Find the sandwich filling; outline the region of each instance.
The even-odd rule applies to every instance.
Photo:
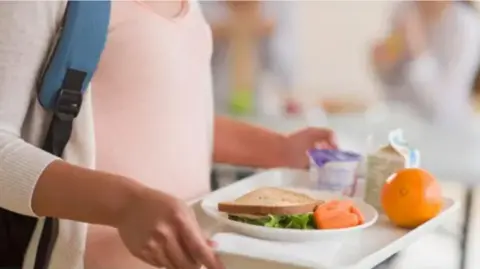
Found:
[[[257,216],[235,215],[230,215],[228,216],[230,220],[246,223],[253,225],[268,227],[276,228],[299,229],[304,230],[308,230],[317,229],[314,221],[313,212],[311,213],[291,215],[275,215]]]

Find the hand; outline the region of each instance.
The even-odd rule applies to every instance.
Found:
[[[314,148],[333,149],[337,149],[337,144],[335,136],[332,130],[320,128],[306,128],[290,135],[287,138],[286,147],[286,151],[285,155],[287,159],[286,161],[288,166],[292,168],[304,169],[309,166],[309,162],[307,154],[307,150]]]
[[[418,13],[414,11],[409,11],[403,15],[402,19],[389,36],[383,41],[375,45],[372,51],[372,59],[375,67],[381,71],[388,71],[400,61],[404,60],[415,59],[427,49],[427,39],[425,25],[422,21]]]
[[[204,237],[196,221],[194,214],[189,207],[179,200],[166,194],[150,189],[145,189],[140,197],[136,198],[122,214],[122,218],[117,227],[120,236],[128,250],[135,256],[140,259],[149,264],[160,268],[164,267],[168,269],[195,269],[200,268],[202,264],[209,269],[218,269],[223,268],[212,249],[213,244]]]
[[[372,53],[372,58],[374,66],[381,71],[388,71],[392,68],[401,60],[405,57],[405,45],[404,36],[400,32],[396,31],[383,41],[378,43],[374,45]]]
[[[427,39],[425,25],[420,16],[418,12],[411,11],[406,14],[398,30],[401,34],[403,36],[406,53],[406,56],[412,59],[416,58],[424,52],[427,48]]]
[[[382,42],[375,44],[372,51],[372,60],[373,64],[378,71],[383,72],[387,72],[393,68],[398,61],[399,59],[399,54],[395,52],[394,52],[387,46],[386,42]]]

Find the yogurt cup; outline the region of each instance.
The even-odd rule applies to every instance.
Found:
[[[351,197],[355,194],[357,182],[357,170],[361,159],[361,155],[348,151],[325,149],[312,149],[307,152],[310,159],[310,177],[317,189],[332,192]]]

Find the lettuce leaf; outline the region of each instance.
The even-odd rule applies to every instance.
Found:
[[[315,229],[315,224],[313,218],[313,213],[307,214],[289,215],[281,216],[269,215],[262,218],[253,219],[246,217],[242,217],[230,215],[229,219],[240,222],[260,226],[276,228],[297,229],[308,230]]]

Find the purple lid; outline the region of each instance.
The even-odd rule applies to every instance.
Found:
[[[308,154],[311,160],[318,166],[322,166],[329,162],[334,161],[339,161],[343,162],[347,161],[359,161],[361,157],[359,154],[353,152],[329,149],[310,149],[309,151],[308,149]]]

